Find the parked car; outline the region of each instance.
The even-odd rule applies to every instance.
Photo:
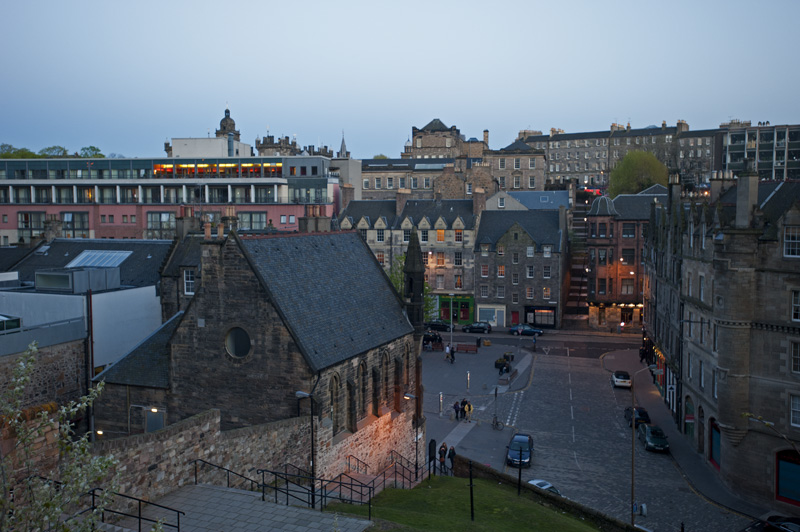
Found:
[[[426,331],[423,336],[423,343],[442,343],[442,337],[437,332],[433,331]]]
[[[522,433],[518,433],[513,435],[507,447],[507,454],[506,461],[509,466],[520,467],[530,467],[531,463],[532,453],[534,445],[532,436]]]
[[[544,480],[538,479],[528,481],[528,484],[535,486],[543,490],[556,494],[554,495],[563,496],[559,490],[554,486],[548,482]]]
[[[475,332],[482,333],[486,334],[491,333],[491,325],[487,322],[477,322],[462,326],[462,332]]]
[[[621,371],[615,371],[612,375],[612,384],[614,388],[618,387],[631,388],[631,378],[628,372],[619,370]]]
[[[641,407],[635,407],[635,422],[637,428],[641,423],[649,424],[651,420],[645,408]],[[626,407],[624,413],[625,419],[628,423],[630,427],[632,423],[633,412],[632,407]]]
[[[652,451],[663,451],[665,452],[669,450],[669,444],[667,441],[667,437],[662,430],[657,425],[640,424],[638,427],[638,438],[643,441],[645,445],[645,450]]]
[[[794,532],[800,532],[800,518],[794,517],[787,517],[776,515],[767,517],[767,526],[764,530],[776,530]]]
[[[451,325],[449,322],[439,319],[435,319],[423,325],[428,329],[438,331],[442,331],[449,332],[451,329]]]
[[[519,324],[509,328],[508,333],[514,335],[518,335],[539,336],[543,334],[543,330],[541,329],[535,328],[527,324]]]

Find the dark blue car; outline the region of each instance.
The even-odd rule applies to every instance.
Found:
[[[506,461],[509,466],[516,467],[531,467],[531,463],[532,453],[534,445],[532,436],[521,433],[517,433],[512,438],[507,448],[508,449]]]

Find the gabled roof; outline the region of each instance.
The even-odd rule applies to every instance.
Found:
[[[562,235],[559,225],[559,211],[547,210],[491,211],[483,211],[474,250],[478,252],[482,243],[489,243],[493,247],[500,238],[515,224],[519,224],[530,236],[536,243],[540,251],[542,245],[553,245],[553,252],[561,252]]]
[[[660,203],[666,203],[667,199],[667,194],[646,194],[641,193],[633,195],[619,195],[613,201],[613,205],[617,212],[617,220],[650,220],[650,205],[656,200]]]
[[[94,382],[104,381],[110,384],[114,384],[169,389],[169,381],[170,340],[180,322],[183,312],[181,311],[171,318],[116,363],[93,378]]]
[[[774,228],[777,221],[800,199],[800,181],[767,181],[758,183],[757,203],[764,216],[767,226]],[[738,184],[724,191],[718,201],[723,204],[723,209],[726,213],[727,219],[734,220],[736,213],[737,190]]]
[[[404,314],[401,301],[383,270],[357,232],[341,232],[289,235],[269,238],[237,239],[254,267],[271,300],[283,318],[312,370],[316,372],[392,341],[413,332],[413,328]]]
[[[640,192],[639,195],[668,195],[668,188],[660,184],[655,184]]]
[[[527,208],[533,210],[540,210],[544,209],[548,210],[557,209],[562,205],[569,210],[569,191],[510,191],[508,194],[521,203]]]
[[[439,118],[435,118],[420,130],[422,131],[431,132],[436,132],[449,131],[449,129]]]
[[[475,226],[475,217],[473,214],[473,200],[411,200],[407,201],[401,214],[397,219],[397,225],[392,228],[399,228],[399,223],[408,216],[412,220],[418,221],[427,217],[433,225],[440,218],[444,219],[447,224],[448,228],[451,228],[456,219],[461,218],[465,226],[464,230],[472,230]]]
[[[121,285],[138,287],[156,285],[160,278],[159,271],[172,244],[171,240],[144,240],[128,239],[122,240],[100,239],[58,238],[49,243],[39,246],[10,269],[19,272],[20,281],[33,283],[36,271],[48,269],[62,269],[81,253],[88,250],[130,251],[132,253],[119,265]]]
[[[362,218],[366,218],[370,224],[370,228],[374,228],[374,222],[383,217],[390,228],[395,225],[395,200],[355,200],[350,202],[345,210],[339,215],[340,225],[342,220],[349,219],[352,223],[354,227]]]
[[[25,256],[34,251],[34,248],[22,246],[13,246],[9,247],[0,247],[0,272],[13,271],[13,266],[22,260]]]
[[[601,196],[594,199],[587,215],[590,216],[619,216],[614,204],[613,200],[607,196]]]
[[[204,237],[204,233],[189,233],[175,244],[175,251],[167,260],[162,269],[162,275],[168,277],[174,277],[179,276],[182,267],[188,267],[199,268],[201,261],[201,248]]]

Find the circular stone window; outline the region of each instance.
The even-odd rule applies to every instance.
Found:
[[[249,354],[251,347],[251,341],[248,333],[243,329],[238,327],[234,327],[226,334],[226,350],[232,357],[243,358]]]

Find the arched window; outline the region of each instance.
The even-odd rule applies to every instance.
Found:
[[[381,369],[383,384],[383,391],[384,395],[382,403],[388,407],[391,403],[391,397],[390,376],[390,369],[388,353],[384,352],[381,359]]]
[[[381,383],[380,368],[373,368],[372,373],[372,414],[376,416],[376,417],[380,415],[381,391]]]
[[[357,384],[359,389],[358,400],[358,419],[364,419],[367,414],[367,402],[368,382],[366,364],[362,362],[359,367],[358,380]]]
[[[409,345],[407,344],[405,345],[404,364],[405,369],[404,376],[404,384],[407,389],[410,382],[410,354]]]
[[[341,429],[340,417],[341,413],[340,410],[339,397],[340,387],[338,375],[334,375],[331,379],[329,389],[330,412],[332,424],[332,431],[335,436]]]

